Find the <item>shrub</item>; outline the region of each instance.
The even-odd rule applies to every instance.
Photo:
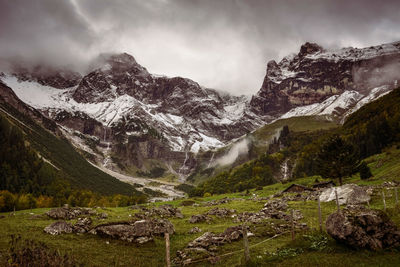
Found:
[[[363,161],[360,165],[359,167],[360,177],[360,178],[364,180],[369,178],[372,177],[372,173],[371,173],[370,169],[367,164]]]

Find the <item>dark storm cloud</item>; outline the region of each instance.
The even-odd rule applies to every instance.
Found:
[[[170,75],[178,75],[191,78],[206,86],[223,89],[238,94],[256,92],[262,83],[267,61],[272,59],[279,60],[287,54],[298,51],[300,45],[306,41],[316,42],[326,47],[357,46],[366,46],[400,40],[400,5],[397,1],[287,0],[274,1],[248,0],[136,0],[85,0],[65,1],[49,0],[1,1],[0,22],[0,56],[19,56],[50,61],[80,64],[99,53],[111,51],[117,52],[124,51],[130,53],[151,72]]]

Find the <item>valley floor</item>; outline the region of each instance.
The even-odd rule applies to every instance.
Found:
[[[296,232],[296,238],[293,242],[289,232],[268,241],[258,244],[262,241],[268,239],[271,235],[265,235],[268,226],[249,227],[255,236],[249,238],[251,262],[247,266],[400,266],[400,252],[394,249],[376,252],[364,250],[356,250],[339,244],[326,234],[318,231],[317,201],[288,201],[289,209],[300,210],[304,217],[300,222],[307,223],[310,230],[302,232]],[[165,266],[165,243],[163,237],[158,237],[152,242],[138,245],[112,239],[104,238],[89,234],[65,234],[57,236],[52,236],[44,233],[43,229],[54,221],[46,217],[34,216],[45,213],[49,209],[35,209],[1,214],[5,217],[0,220],[0,263],[4,263],[8,254],[10,235],[20,234],[23,239],[30,239],[43,242],[51,249],[58,250],[62,253],[67,253],[86,266]],[[250,194],[238,193],[213,196],[205,198],[197,198],[191,199],[199,206],[182,206],[181,203],[187,199],[159,203],[148,204],[149,207],[170,204],[181,209],[184,218],[168,218],[173,223],[176,232],[171,237],[171,259],[175,258],[177,251],[183,249],[191,241],[208,231],[218,233],[223,232],[227,227],[238,225],[231,217],[223,218],[213,217],[213,223],[198,223],[192,224],[187,221],[192,215],[204,213],[216,207],[234,209],[238,213],[246,211],[251,212],[256,212],[262,209],[267,200],[259,198],[270,197],[288,187],[290,183],[267,186],[258,191],[251,190]],[[357,176],[346,179],[345,183],[354,183],[368,185],[380,185],[384,182],[396,180],[400,182],[400,148],[391,148],[381,154],[373,156],[367,160],[374,175],[371,179],[363,181]],[[234,251],[239,252],[218,259],[217,266],[243,266],[243,239],[219,247],[216,254],[220,255]],[[94,219],[94,225],[107,222],[130,220],[137,211],[125,207],[117,208],[97,208],[97,212],[104,212],[108,214],[108,218],[104,220]],[[400,223],[400,207],[395,207],[394,192],[392,188],[386,191],[387,214],[399,227]],[[383,209],[382,197],[379,190],[374,190],[370,204],[371,208],[378,209]],[[322,203],[322,215],[323,221],[337,208],[334,202]],[[230,202],[212,206],[203,205],[208,201],[218,200],[224,198],[234,198]],[[315,176],[296,180],[298,184],[309,185],[315,182]],[[187,232],[196,225],[202,229],[202,233],[191,234]],[[192,266],[207,266],[212,264],[204,260]]]

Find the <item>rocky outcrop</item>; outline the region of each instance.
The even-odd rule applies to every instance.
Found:
[[[222,218],[226,217],[231,216],[236,213],[236,210],[232,209],[229,209],[216,207],[212,209],[205,214],[210,215],[216,215],[218,217]]]
[[[177,256],[174,260],[174,264],[181,264],[185,265],[197,260],[202,259],[207,259],[212,262],[217,259],[213,259],[217,250],[219,246],[236,241],[243,237],[243,233],[242,226],[233,226],[227,228],[223,233],[217,234],[211,232],[207,232],[202,235],[194,240],[188,243],[185,249],[177,251]],[[248,233],[249,236],[253,234]]]
[[[153,240],[153,236],[159,235],[163,235],[165,233],[173,234],[175,231],[173,226],[168,220],[160,219],[150,219],[146,220],[142,220],[130,222],[115,222],[103,224],[97,226],[89,232],[100,236],[109,237],[129,242],[139,243],[140,244]]]
[[[400,232],[397,227],[388,217],[384,212],[377,210],[371,210],[360,207],[348,208],[330,215],[326,222],[326,228],[328,233],[336,240],[356,248],[362,248],[374,250],[378,250],[400,245]]]
[[[192,228],[188,231],[189,234],[193,234],[198,233],[203,231],[198,227],[194,227]]]
[[[345,184],[347,185],[340,186],[333,188],[328,188],[323,191],[320,196],[320,201],[323,202],[335,201],[336,199],[335,190],[338,195],[339,205],[352,204],[360,204],[369,202],[371,198],[367,193],[366,189],[362,187],[355,184]]]
[[[182,218],[184,217],[179,208],[176,208],[171,205],[167,204],[163,205],[149,209],[144,207],[140,207],[141,211],[140,213],[136,213],[135,216],[136,217],[143,219],[157,216],[158,217],[163,218],[174,217],[178,218]]]
[[[49,86],[54,88],[61,89],[69,88],[77,86],[82,77],[78,72],[75,72],[65,68],[60,68],[43,65],[29,66],[31,64],[23,63],[18,63],[11,66],[12,74],[22,81],[33,81],[45,86]]]
[[[400,55],[400,42],[360,49],[354,48],[345,48],[338,50],[325,50],[319,45],[312,43],[306,43],[302,45],[298,54],[285,57],[278,64],[274,61],[268,62],[266,74],[261,89],[252,99],[250,105],[256,113],[264,115],[279,116],[294,108],[322,102],[332,96],[341,94],[346,91],[354,91],[364,96],[369,94],[373,88],[386,85],[390,88],[394,87],[397,79],[400,79],[400,75],[392,75],[389,69],[385,70],[385,66],[400,68],[398,62]],[[349,109],[355,105],[359,99],[355,99],[354,103],[345,108]],[[346,110],[337,110],[335,114],[343,114]]]
[[[58,208],[54,208],[47,212],[46,213],[47,216],[53,219],[55,219],[60,220],[58,219],[69,220],[74,219],[80,216],[87,215],[96,215],[97,213],[93,210],[89,208],[73,208],[66,206]]]
[[[196,215],[192,215],[189,220],[189,223],[204,223],[202,222],[210,223],[212,222],[212,218],[209,216],[205,214],[198,214]]]
[[[53,235],[59,235],[65,233],[72,233],[74,229],[71,224],[68,223],[64,221],[57,221],[48,226],[44,228],[44,232]]]

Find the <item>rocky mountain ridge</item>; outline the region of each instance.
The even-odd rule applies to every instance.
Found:
[[[327,50],[316,44],[307,43],[302,46],[298,54],[287,56],[278,63],[274,61],[268,62],[266,74],[262,87],[251,99],[245,96],[233,96],[203,87],[189,79],[178,77],[171,78],[151,74],[129,54],[103,54],[92,64],[89,72],[82,76],[72,71],[60,70],[49,70],[45,67],[28,68],[18,67],[0,77],[2,81],[14,90],[17,96],[56,122],[75,145],[95,156],[97,164],[110,169],[119,170],[132,167],[150,173],[155,169],[162,169],[177,176],[186,176],[200,162],[214,160],[209,158],[202,159],[202,152],[219,148],[273,120],[298,116],[321,115],[331,118],[343,118],[365,104],[385,94],[395,87],[400,76],[400,42],[360,49],[346,48],[335,51]]]
[[[320,111],[321,115],[332,114],[342,116],[347,111],[355,107],[360,100],[364,99],[362,103],[367,102],[364,98],[373,93],[368,99],[376,98],[397,86],[397,82],[400,78],[400,42],[399,42],[364,48],[344,48],[336,50],[326,50],[314,43],[306,43],[302,45],[298,54],[293,54],[283,58],[279,63],[272,60],[268,62],[266,74],[262,87],[252,99],[250,104],[255,113],[276,116],[280,116],[298,107],[308,106],[313,109],[311,105],[322,103],[332,97],[328,102],[334,102],[339,94],[344,99],[352,99],[347,104],[342,102],[330,109]],[[302,115],[314,115],[306,112],[301,112]],[[292,112],[284,117],[292,116],[296,112]]]

